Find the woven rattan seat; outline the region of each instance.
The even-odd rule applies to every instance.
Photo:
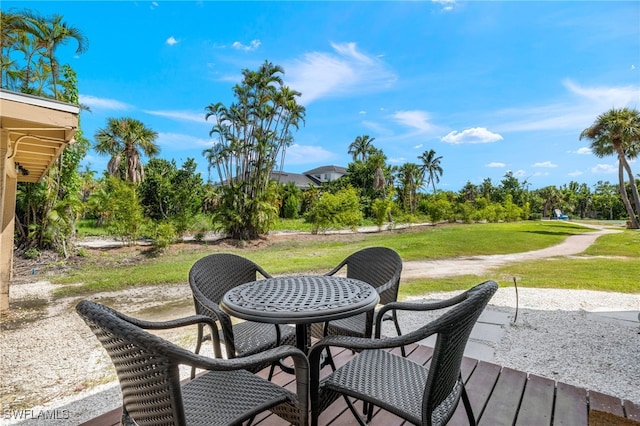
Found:
[[[382,307],[376,321],[376,339],[336,336],[326,337],[312,347],[309,356],[311,372],[310,390],[311,394],[312,425],[317,425],[319,414],[340,396],[349,396],[382,408],[416,425],[445,425],[452,415],[462,398],[470,424],[476,423],[461,376],[460,369],[465,347],[473,326],[498,287],[494,281],[487,281],[451,299],[434,303],[417,303],[393,302]],[[380,339],[380,326],[384,312],[389,309],[419,311],[449,308],[439,318],[406,335]],[[407,358],[396,355],[386,350],[418,342],[434,334],[438,334],[430,366],[419,365]],[[330,346],[340,347],[362,352],[320,382],[319,377],[321,354]],[[360,423],[365,423],[349,401],[350,408]],[[369,405],[369,417],[373,406]]]
[[[378,291],[381,305],[396,301],[402,268],[402,261],[398,253],[387,247],[371,247],[357,251],[346,258],[326,275],[334,275],[346,268],[346,276],[368,283]],[[334,335],[344,335],[356,337],[372,337],[374,320],[368,320],[367,314],[364,313],[350,317],[312,326],[312,335],[317,338]],[[402,335],[395,311],[391,310],[384,319],[393,319],[397,334]]]
[[[294,424],[306,425],[308,421],[308,361],[304,354],[296,348],[289,346],[282,346],[257,354],[241,358],[229,359],[210,358],[193,353],[146,331],[145,329],[162,329],[199,324],[216,327],[210,317],[198,315],[178,320],[159,323],[137,320],[95,302],[81,301],[75,309],[95,334],[111,358],[117,373],[123,396],[123,411],[122,424],[159,426],[166,425],[235,425],[252,418],[258,413],[269,410]],[[247,370],[259,365],[269,364],[286,357],[293,357],[296,379],[296,393],[257,376]],[[178,369],[180,365],[192,366],[207,371],[182,385]]]
[[[215,253],[199,259],[191,268],[189,274],[189,282],[193,295],[196,313],[202,315],[206,315],[215,320],[222,333],[216,327],[216,333],[213,337],[214,352],[217,357],[221,357],[221,341],[225,344],[227,358],[241,357],[261,352],[282,344],[292,345],[296,344],[295,328],[288,325],[278,325],[246,321],[233,325],[231,317],[219,308],[219,304],[226,292],[238,285],[257,280],[259,274],[267,278],[271,277],[263,268],[248,259],[237,255],[226,253]],[[199,325],[197,344],[195,352],[199,353],[202,342],[208,338],[204,333],[204,327]]]

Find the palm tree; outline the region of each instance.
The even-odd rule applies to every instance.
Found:
[[[422,155],[418,157],[422,162],[420,168],[424,176],[426,176],[426,185],[432,184],[434,195],[436,191],[435,183],[438,183],[443,173],[443,170],[440,164],[442,156],[436,157],[436,152],[432,149],[428,151],[425,151]]]
[[[371,137],[368,135],[364,135],[362,136],[357,136],[353,142],[349,146],[348,150],[348,154],[351,154],[354,161],[358,159],[359,155],[361,160],[363,163],[372,152],[372,142],[376,139]]]
[[[399,182],[399,187],[404,209],[409,211],[412,215],[414,213],[417,206],[417,190],[424,185],[424,176],[418,165],[413,163],[405,163],[397,169],[397,178]]]
[[[617,155],[619,166],[618,176],[619,180],[619,191],[624,205],[630,218],[632,229],[640,229],[640,198],[634,176],[627,159],[632,159],[637,157],[640,151],[640,113],[635,109],[626,108],[618,109],[613,108],[597,117],[593,124],[580,134],[580,139],[586,138],[591,141],[591,148],[595,155],[600,158],[610,155]],[[635,210],[628,197],[625,185],[624,174],[625,170],[629,179],[629,183],[635,206]]]
[[[109,118],[106,128],[97,130],[95,134],[96,143],[95,150],[100,154],[112,156],[107,167],[110,176],[121,176],[120,165],[122,160],[126,160],[126,168],[123,179],[136,183],[141,182],[144,178],[144,169],[141,160],[141,150],[147,157],[152,157],[158,154],[160,150],[155,143],[158,133],[148,128],[141,121],[131,118],[124,118]]]
[[[57,99],[57,87],[59,66],[56,56],[56,51],[58,47],[65,44],[70,40],[75,40],[77,44],[76,54],[84,53],[88,48],[88,40],[78,28],[70,25],[63,21],[63,16],[57,14],[44,18],[30,11],[23,12],[24,20],[24,24],[22,28],[34,36],[34,43],[37,48],[42,51],[42,54],[48,61],[51,74],[53,93]]]

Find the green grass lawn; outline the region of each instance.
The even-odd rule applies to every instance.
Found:
[[[204,251],[188,252],[151,258],[137,265],[106,267],[90,260],[81,269],[65,275],[51,278],[54,283],[82,285],[59,288],[57,295],[88,294],[135,286],[182,283],[186,282],[189,270],[195,261],[206,254],[223,251],[236,253],[251,259],[273,274],[309,272],[325,273],[351,253],[368,246],[385,246],[395,249],[405,261],[484,255],[513,253],[539,249],[560,243],[569,235],[592,231],[591,229],[559,221],[441,226],[403,230],[392,233],[355,234],[341,239],[329,238],[296,238],[243,249],[216,245],[202,247]],[[640,292],[633,277],[640,276],[640,252],[639,233],[632,231],[600,237],[588,254],[626,257],[618,259],[563,259],[561,268],[546,262],[560,262],[551,260],[508,265],[493,272],[488,277],[468,276],[445,279],[412,281],[401,286],[401,297],[428,292],[466,288],[484,279],[494,279],[502,285],[512,285],[509,278],[515,275],[522,286],[572,288],[593,288],[615,291]]]

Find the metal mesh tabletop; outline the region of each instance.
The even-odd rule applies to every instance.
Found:
[[[349,278],[330,276],[281,276],[247,283],[232,289],[226,293],[220,305],[223,310],[231,315],[248,320],[280,324],[288,323],[303,324],[326,321],[343,318],[373,309],[378,302],[379,296],[375,289],[365,282]]]

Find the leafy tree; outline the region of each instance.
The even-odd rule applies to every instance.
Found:
[[[353,161],[357,161],[358,159],[364,163],[368,156],[374,152],[374,148],[372,143],[376,138],[372,138],[368,135],[364,135],[362,136],[357,136],[353,142],[349,145],[348,154],[352,155]]]
[[[94,148],[98,154],[111,156],[107,166],[109,174],[134,183],[140,183],[144,178],[144,169],[141,159],[141,152],[148,157],[152,157],[158,154],[160,150],[155,141],[158,133],[147,127],[139,120],[127,117],[122,118],[109,118],[106,128],[96,130],[95,136],[96,142]],[[125,161],[124,172],[120,167],[122,160]]]
[[[197,215],[201,211],[204,192],[202,178],[196,171],[197,166],[194,159],[187,159],[181,168],[177,168],[175,160],[170,161],[154,158],[149,161],[146,168],[146,176],[139,186],[140,200],[147,216],[156,221],[168,221],[172,223],[177,235],[182,236],[191,226]]]
[[[123,181],[117,178],[112,177],[107,180],[107,190],[111,193],[109,209],[110,213],[108,224],[110,232],[119,237],[128,246],[134,245],[141,234],[143,227],[144,219],[142,206],[140,204],[135,185],[131,182]]]
[[[431,184],[433,188],[434,195],[436,191],[435,184],[439,182],[441,175],[442,177],[443,171],[441,164],[442,156],[436,156],[436,152],[432,149],[428,151],[425,151],[422,155],[418,157],[422,163],[420,167],[427,185]]]
[[[616,185],[613,185],[608,182],[598,181],[594,187],[593,198],[593,207],[601,216],[607,219],[612,220],[622,217],[625,212],[625,208],[620,197],[619,197]]]
[[[295,101],[301,94],[284,85],[281,76],[285,71],[281,67],[265,61],[257,71],[242,70],[243,80],[233,88],[235,100],[228,108],[221,103],[212,104],[206,107],[206,119],[214,117],[215,123],[209,135],[218,136],[215,145],[202,153],[209,162],[209,170],[214,168],[218,171],[221,188],[220,208],[216,213],[216,222],[230,237],[240,239],[255,239],[268,232],[278,213],[274,201],[277,196],[274,184],[269,180],[278,160],[284,160],[286,149],[293,141],[292,128],[296,129],[304,119],[305,109]]]
[[[640,150],[640,113],[635,109],[626,108],[618,109],[614,108],[597,117],[593,124],[580,133],[580,139],[586,138],[591,141],[591,148],[596,156],[600,158],[610,155],[617,155],[619,167],[619,192],[630,219],[631,227],[635,229],[640,228],[640,198],[637,185],[628,160],[636,158]],[[625,186],[624,172],[626,171],[635,207],[630,202]]]

